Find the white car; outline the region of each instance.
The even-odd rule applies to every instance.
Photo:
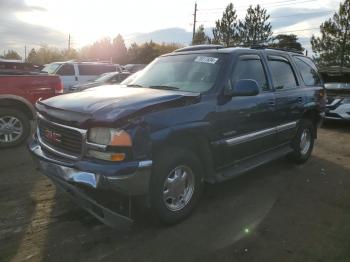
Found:
[[[336,82],[338,83],[325,83],[325,87],[327,91],[327,98],[328,98],[325,117],[326,119],[339,120],[350,120],[350,83],[342,83]]]
[[[117,64],[98,62],[81,62],[70,61],[66,62],[55,62],[47,65],[41,70],[50,74],[54,74],[59,75],[63,83],[64,87],[64,92],[67,92],[69,89],[71,87],[78,84],[82,84],[90,80],[94,79],[98,76],[104,73],[111,72],[122,72],[121,66]]]

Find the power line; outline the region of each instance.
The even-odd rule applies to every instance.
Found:
[[[279,4],[283,3],[283,4],[291,2],[296,3],[294,2],[300,1],[302,0],[289,0],[285,1],[280,1],[267,3],[264,5]],[[203,11],[218,10],[223,10],[226,8],[222,8],[222,7],[220,8],[211,8],[199,9],[199,11]],[[244,5],[240,6],[236,6],[239,8],[243,7],[247,7],[250,5]]]
[[[286,1],[283,4],[273,5],[264,4],[266,5],[260,5],[263,7],[276,7],[293,5],[318,1],[316,0],[306,0],[299,2],[294,2],[296,1],[300,1],[301,0],[296,0],[294,1]],[[226,9],[224,8],[213,8],[211,12],[210,9],[206,9],[209,11],[205,11],[204,9],[199,9],[198,12],[200,12],[203,14],[212,14],[221,13]],[[244,5],[246,6],[241,6],[235,7],[236,10],[240,10],[245,9],[251,5]],[[222,10],[220,11],[213,11],[215,10]],[[291,3],[288,3],[289,2]]]
[[[280,34],[289,33],[298,32],[305,31],[309,31],[319,29],[319,27],[315,27],[317,28],[311,28],[296,30],[286,31],[275,33],[272,35]]]
[[[325,13],[331,13],[335,12],[334,10],[330,10],[328,11],[318,12],[314,12],[302,13],[289,15],[279,16],[274,17],[276,16],[273,16],[269,18],[271,19],[276,19],[290,17],[304,15],[320,14]],[[214,22],[216,21],[210,20],[200,20],[196,22],[204,23],[211,22],[215,23]]]

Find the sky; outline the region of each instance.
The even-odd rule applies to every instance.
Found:
[[[71,34],[72,46],[78,49],[103,37],[114,37],[119,33],[123,35],[127,43],[136,42],[153,39],[157,41],[172,42],[184,44],[188,44],[191,38],[193,21],[194,1],[188,0],[121,0],[0,0],[0,51],[7,49],[14,49],[24,55],[24,44],[29,49],[45,44],[55,47],[64,48],[68,47],[68,35]],[[197,25],[202,24],[208,28],[213,27],[217,19],[221,18],[222,13],[227,5],[232,1],[237,10],[238,18],[243,19],[248,6],[259,4],[266,8],[271,16],[270,20],[274,34],[283,33],[293,33],[299,36],[301,42],[306,48],[310,49],[309,39],[312,34],[318,34],[320,24],[331,16],[338,8],[341,0],[252,0],[241,1],[216,0],[197,0],[198,7],[197,18]]]

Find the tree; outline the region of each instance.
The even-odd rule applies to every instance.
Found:
[[[313,35],[311,39],[312,49],[315,54],[317,62],[321,65],[325,66],[336,65],[343,67],[344,66],[350,66],[350,0],[345,0],[344,3],[340,3],[339,9],[338,13],[334,13],[333,17],[321,24],[320,28],[321,36],[317,37]]]
[[[116,63],[121,64],[125,64],[127,60],[127,49],[123,38],[119,33],[116,38],[113,39],[112,48],[113,48],[112,53],[113,62]]]
[[[110,38],[106,37],[99,40],[95,42],[90,46],[84,50],[84,58],[87,59],[103,61],[111,61],[112,59],[112,43]]]
[[[217,44],[221,44],[227,47],[232,46],[239,44],[238,29],[238,25],[237,16],[236,12],[232,3],[230,3],[226,8],[221,19],[222,20],[217,20],[215,24],[215,28],[213,28],[213,43]]]
[[[301,43],[298,42],[298,38],[296,35],[292,34],[280,34],[278,35],[272,39],[273,43],[269,45],[272,47],[278,48],[291,49],[300,51],[304,51],[304,49],[301,44]]]
[[[211,42],[209,36],[206,35],[204,30],[204,26],[202,25],[200,25],[197,29],[195,33],[192,41],[192,45],[209,44]]]
[[[27,57],[27,62],[34,64],[39,64],[38,61],[38,57],[35,49],[33,48],[32,48]]]
[[[12,50],[8,50],[7,52],[4,52],[4,55],[0,56],[0,58],[6,59],[21,60],[22,58],[16,51]]]
[[[173,52],[175,50],[182,47],[181,45],[173,43],[168,44],[164,43],[160,44],[156,43],[151,40],[150,42],[147,42],[141,45],[137,45],[136,43],[131,44],[130,48],[129,46],[127,57],[128,57],[128,63],[136,64],[143,63],[141,64],[146,64],[150,62],[160,55]]]
[[[271,39],[272,33],[271,28],[272,28],[271,24],[267,22],[270,17],[267,13],[266,9],[263,8],[258,5],[253,8],[251,4],[248,9],[244,20],[239,23],[239,37],[241,41],[244,46],[250,46],[254,45],[268,43]]]

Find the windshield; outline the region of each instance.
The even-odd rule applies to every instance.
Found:
[[[117,73],[114,72],[112,73],[106,73],[102,74],[92,81],[102,83],[106,82]]]
[[[330,89],[335,89],[350,88],[350,83],[325,83],[325,88]]]
[[[40,71],[45,72],[47,72],[49,74],[55,74],[58,69],[62,64],[56,63],[52,63],[47,65]]]
[[[203,92],[207,91],[213,87],[216,81],[220,69],[225,59],[224,58],[223,54],[216,54],[191,54],[168,56],[158,58],[143,70],[134,80],[129,83],[130,86],[140,87],[159,88],[169,89],[192,92]]]

